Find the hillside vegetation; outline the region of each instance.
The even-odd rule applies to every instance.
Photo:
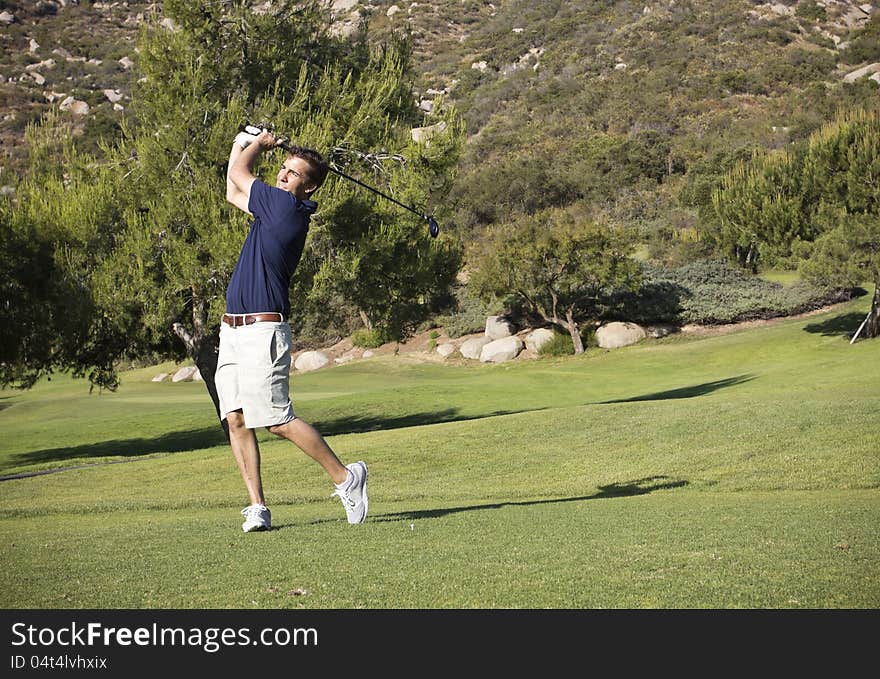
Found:
[[[716,178],[754,148],[776,148],[806,137],[842,107],[877,106],[877,83],[868,72],[855,80],[846,76],[880,59],[876,3],[806,0],[768,3],[734,0],[635,2],[593,2],[504,0],[496,3],[437,1],[406,6],[385,0],[365,5],[337,0],[334,4],[341,31],[354,16],[366,17],[377,41],[396,29],[412,32],[417,100],[440,98],[458,108],[466,120],[470,144],[451,200],[457,224],[472,237],[474,228],[500,225],[516,211],[533,212],[547,206],[581,202],[622,221],[679,233],[693,226]],[[132,42],[146,14],[161,10],[161,3],[39,2],[1,1],[0,8],[16,17],[0,27],[3,43],[1,112],[5,171],[22,169],[20,135],[26,122],[69,95],[87,102],[92,110],[83,120],[70,113],[87,138],[109,133],[124,114],[109,102],[103,90],[118,91],[124,98],[136,69],[127,69],[119,59],[137,59]],[[36,73],[47,81],[38,86]]]
[[[880,15],[875,4],[835,0],[764,3],[741,0],[634,2],[451,2],[367,5],[349,0],[333,0],[331,34],[357,37],[363,21],[370,41],[376,44],[406,34],[413,49],[405,86],[411,90],[418,117],[404,120],[407,127],[461,119],[466,127],[463,152],[444,182],[451,186],[444,204],[435,209],[447,242],[462,244],[462,280],[479,271],[480,252],[489,243],[500,243],[513,228],[545,228],[552,213],[580,228],[626,232],[633,251],[621,251],[644,264],[642,296],[627,306],[620,300],[636,289],[613,290],[609,280],[596,279],[602,303],[590,305],[590,322],[614,317],[636,319],[639,306],[668,309],[662,319],[677,322],[720,322],[814,308],[878,277],[872,225],[878,202],[876,187],[869,190],[855,231],[848,206],[834,216],[852,251],[859,250],[859,271],[835,281],[836,290],[798,290],[776,300],[761,292],[753,306],[724,308],[733,291],[721,289],[719,308],[691,306],[691,315],[680,314],[682,295],[652,299],[682,278],[679,267],[711,268],[707,260],[730,257],[741,244],[718,238],[721,214],[713,201],[727,176],[762,153],[793,148],[798,154],[818,132],[836,140],[831,124],[841,112],[858,111],[866,127],[868,175],[877,169],[869,145],[875,141],[880,73]],[[179,30],[158,3],[26,2],[2,0],[3,78],[3,191],[14,194],[10,174],[23,172],[22,128],[53,105],[82,150],[101,155],[100,139],[116,139],[128,113],[126,103],[133,83],[144,78],[133,40],[143,25],[162,32]],[[363,301],[347,300],[339,309],[337,326],[329,329],[325,303],[318,314],[300,308],[298,336],[315,345],[355,331],[366,316]],[[474,301],[475,290],[460,289],[443,318],[464,314],[477,318],[502,311],[515,313],[510,294]],[[761,266],[797,267],[796,257],[811,251],[785,242],[777,249],[790,259],[762,260]],[[261,16],[273,11],[272,1],[227,4],[248,6]],[[196,19],[199,7],[177,2],[176,10]],[[325,215],[328,220],[366,222],[343,212]],[[441,193],[414,178],[410,188]],[[340,243],[333,241],[324,250],[338,254]],[[820,212],[822,228],[832,223],[825,212]],[[607,253],[596,252],[593,262],[608,260]]]

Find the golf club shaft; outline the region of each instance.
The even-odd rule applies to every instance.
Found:
[[[371,186],[366,184],[355,178],[333,167],[328,164],[328,169],[335,174],[371,191],[376,194],[413,213],[425,220],[430,221],[431,217],[425,213],[403,203]],[[254,125],[246,124],[241,126],[240,130],[252,134],[259,134],[263,129]],[[288,152],[292,151],[291,147],[286,141],[281,141],[277,146]]]

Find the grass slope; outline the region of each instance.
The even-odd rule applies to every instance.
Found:
[[[823,314],[724,335],[699,338],[679,336],[610,352],[592,350],[582,357],[497,365],[435,365],[390,356],[294,377],[295,403],[300,414],[317,425],[345,461],[367,460],[371,475],[371,518],[364,526],[348,526],[321,470],[290,445],[261,433],[265,483],[276,529],[264,534],[241,534],[242,485],[201,384],[150,383],[154,370],[128,373],[118,393],[88,394],[82,383],[59,377],[26,393],[5,392],[0,400],[1,474],[122,460],[132,463],[99,465],[0,483],[1,606],[7,608],[705,608],[875,608],[879,605],[880,436],[873,424],[880,405],[876,369],[880,343],[864,341],[849,346],[847,333],[868,311],[863,298]]]

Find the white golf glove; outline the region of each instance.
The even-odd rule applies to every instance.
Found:
[[[239,132],[234,139],[235,143],[239,145],[243,149],[244,149],[257,139],[257,135],[250,134],[246,132]]]

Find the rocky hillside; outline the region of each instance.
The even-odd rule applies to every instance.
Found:
[[[808,134],[830,116],[836,107],[876,97],[880,74],[877,4],[842,0],[787,0],[783,2],[671,0],[601,3],[566,0],[435,0],[431,2],[331,0],[337,31],[346,32],[366,16],[377,40],[395,29],[409,29],[414,39],[417,99],[426,113],[441,99],[456,104],[466,119],[471,142],[463,164],[458,192],[458,221],[468,227],[490,226],[528,205],[607,202],[608,192],[672,181],[677,200],[683,190],[699,196],[702,181],[724,150],[705,135],[736,136],[758,146],[780,145]],[[11,184],[24,167],[23,129],[52,105],[64,110],[87,147],[103,134],[111,134],[124,116],[137,59],[134,40],[146,16],[161,18],[161,2],[62,0],[0,0],[0,186]],[[643,154],[662,153],[618,174],[609,169],[607,187],[594,177],[613,147],[614,157]],[[531,162],[555,166],[539,172],[542,195],[534,198],[518,180]],[[631,218],[631,207],[617,205],[621,219]],[[497,161],[492,173],[483,172],[486,159]],[[256,7],[271,5],[271,0],[256,1]],[[492,209],[472,207],[490,202]]]
[[[23,170],[26,153],[22,136],[27,124],[37,119],[52,105],[66,111],[76,132],[95,138],[114,129],[125,114],[133,67],[137,56],[134,47],[138,29],[147,13],[154,10],[154,4],[135,0],[127,2],[80,2],[76,0],[4,1],[0,2],[0,39],[2,46],[0,75],[0,184],[10,184],[10,175]]]

